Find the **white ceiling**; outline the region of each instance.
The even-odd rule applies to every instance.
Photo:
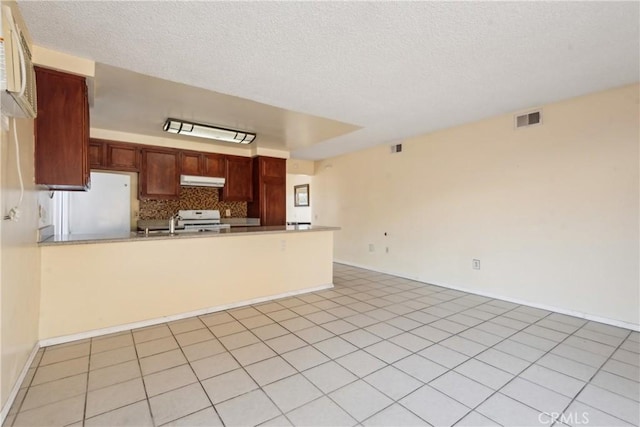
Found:
[[[640,72],[640,2],[354,2],[79,2],[19,1],[20,6],[35,44],[118,67],[290,110],[355,125],[361,129],[292,151],[292,157],[315,159],[324,158],[488,117],[638,81]]]

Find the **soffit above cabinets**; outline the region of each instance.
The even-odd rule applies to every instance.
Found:
[[[229,146],[229,143],[198,139],[163,132],[164,121],[170,117],[227,128],[252,132],[258,135],[253,143],[259,147],[290,151],[309,146],[356,130],[357,126],[319,117],[294,112],[264,104],[179,83],[169,81],[102,64],[96,64],[95,83],[95,98],[91,116],[91,126],[102,129],[108,129],[180,140],[185,138],[214,145]]]

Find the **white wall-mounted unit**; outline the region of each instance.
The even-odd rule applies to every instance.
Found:
[[[37,113],[37,106],[36,83],[31,52],[26,39],[14,19],[10,7],[5,5],[2,9],[2,40],[0,50],[0,57],[2,62],[0,66],[0,91],[2,114],[7,116],[25,118],[34,118]]]
[[[180,186],[213,187],[220,188],[224,186],[225,182],[225,178],[219,177],[193,176],[191,175],[180,175]]]

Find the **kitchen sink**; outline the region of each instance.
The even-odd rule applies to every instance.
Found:
[[[174,235],[188,234],[203,233],[219,233],[221,230],[210,230],[188,229],[175,229]],[[151,230],[147,233],[144,231],[138,231],[138,236],[167,236],[172,234],[168,230]]]

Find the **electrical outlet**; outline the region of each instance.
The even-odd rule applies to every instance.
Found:
[[[228,217],[232,216],[231,215],[231,211],[230,209],[226,209],[225,214]]]
[[[280,244],[281,250],[282,252],[286,251],[286,240],[281,240]]]
[[[385,250],[385,251],[388,255],[389,251],[389,247],[386,247]]]
[[[472,268],[476,270],[480,270],[480,260],[478,259],[473,259],[472,262]]]
[[[369,252],[373,252],[375,251],[375,247],[374,244],[370,244],[368,245],[369,247]]]

